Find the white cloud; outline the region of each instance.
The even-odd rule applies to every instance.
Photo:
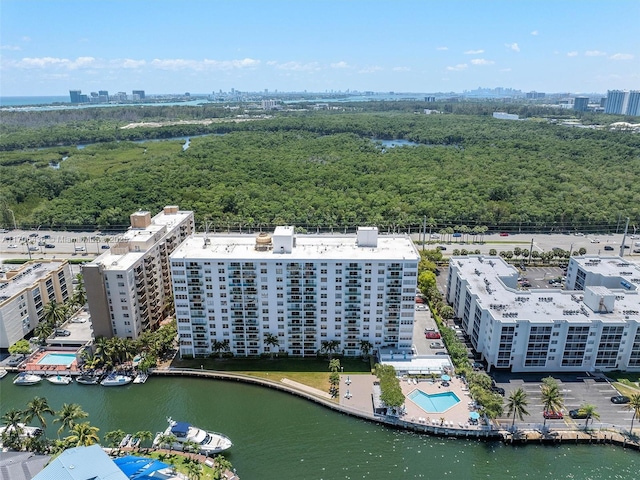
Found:
[[[316,71],[320,70],[320,66],[318,62],[300,63],[302,62],[289,61],[291,62],[279,63],[276,62],[275,67],[280,70],[291,71]]]
[[[21,47],[13,45],[2,45],[1,47],[0,45],[0,50],[13,51],[20,51],[21,49]]]
[[[500,72],[509,72],[513,69],[509,68],[503,68],[505,69],[501,69]]]
[[[411,68],[407,67],[394,67],[393,66],[392,71],[405,72],[411,71]]]
[[[55,67],[64,68],[72,70],[85,67],[92,65],[96,60],[92,57],[79,57],[74,60],[64,58],[48,57],[26,57],[17,62],[17,66],[20,68],[46,68]]]
[[[484,50],[480,49],[478,50],[469,50],[465,52],[464,53],[464,54],[469,55],[475,55],[484,53]]]
[[[358,71],[358,73],[365,74],[374,73],[383,70],[383,68],[379,66],[368,66],[370,67],[365,67]]]
[[[514,42],[515,43],[508,44],[510,43],[505,44],[505,46],[513,51],[518,52],[520,52],[520,48],[518,44]]]
[[[31,38],[27,36],[24,36],[20,39],[25,42],[30,42],[31,40]]]
[[[439,46],[441,47],[437,47],[436,50],[441,51],[447,51],[448,49],[448,47],[444,46]]]
[[[578,52],[576,51],[570,51],[572,52],[568,52],[567,55],[569,57],[574,57],[578,55]]]
[[[531,35],[536,36],[540,33],[536,30],[533,30],[531,33]]]
[[[349,65],[344,61],[339,61],[341,62],[333,63],[332,62],[331,67],[336,69],[340,69],[349,68]]]
[[[615,60],[630,60],[634,58],[634,55],[630,54],[622,53],[617,53],[608,58]]]
[[[477,59],[472,59],[471,62],[474,65],[491,65],[495,63],[494,61],[479,58]]]
[[[146,64],[146,61],[144,60],[125,59],[121,61],[120,66],[123,68],[127,68],[134,69],[142,67]]]
[[[462,71],[466,69],[467,69],[468,65],[466,64],[458,64],[454,66],[448,66],[447,69],[449,71]]]
[[[607,52],[603,52],[596,50],[585,51],[585,56],[593,57],[598,56],[605,56]]]

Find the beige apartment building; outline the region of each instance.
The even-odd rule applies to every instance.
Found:
[[[68,262],[64,260],[38,260],[26,263],[17,270],[6,272],[6,278],[0,280],[0,349],[6,349],[20,340],[28,336],[44,318],[44,306],[53,301],[64,303],[73,293],[72,276]]]
[[[82,270],[93,327],[95,336],[136,338],[145,330],[157,328],[169,312],[170,308],[167,303],[172,294],[172,289],[169,264],[169,256],[195,229],[193,211],[180,211],[178,206],[166,206],[162,211],[153,217],[146,211],[135,212],[130,216],[131,226],[110,249],[90,263],[83,266]]]

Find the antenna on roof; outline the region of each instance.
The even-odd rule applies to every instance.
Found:
[[[210,244],[210,239],[208,238],[209,228],[210,224],[211,226],[211,222],[205,220],[204,225],[205,232],[204,235],[204,239],[203,248]]]

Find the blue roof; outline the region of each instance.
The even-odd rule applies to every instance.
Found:
[[[176,424],[172,426],[171,433],[177,436],[178,437],[183,437],[187,435],[190,424],[186,422],[176,422]]]
[[[101,445],[94,445],[87,447],[77,447],[68,449],[61,453],[58,457],[53,460],[39,473],[32,480],[85,480],[89,479],[102,480],[129,480],[128,478],[102,449]]]

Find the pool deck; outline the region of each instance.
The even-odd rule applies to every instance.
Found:
[[[49,354],[71,354],[76,352],[64,351],[41,350],[36,352],[30,357],[19,367],[19,371],[24,371],[36,374],[47,375],[52,375],[58,373],[66,373],[70,375],[80,375],[80,368],[78,367],[77,360],[75,360],[68,366],[64,364],[56,365],[40,365],[37,363]]]
[[[472,430],[478,430],[482,424],[482,419],[478,421],[478,425],[473,425],[468,415],[474,410],[473,405],[467,386],[463,380],[454,377],[448,382],[450,387],[444,387],[440,380],[433,381],[424,379],[415,384],[405,377],[400,380],[400,385],[405,397],[415,390],[419,390],[427,394],[436,394],[450,391],[454,393],[461,401],[444,412],[438,413],[427,412],[407,398],[405,402],[405,413],[400,417],[403,421],[420,425],[441,426],[451,429]],[[376,377],[372,375],[341,375],[340,392],[340,405],[353,409],[373,413],[372,398],[372,388]],[[347,378],[351,383],[347,385]],[[347,391],[351,395],[347,398]]]

